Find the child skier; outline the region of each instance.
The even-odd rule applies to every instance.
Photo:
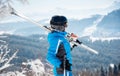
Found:
[[[53,16],[50,21],[51,28],[54,29],[53,31],[48,34],[48,38],[49,46],[47,57],[48,62],[52,64],[54,67],[53,71],[54,75],[55,76],[65,76],[63,75],[67,76],[65,75],[66,73],[67,75],[68,76],[72,76],[72,66],[71,68],[72,64],[71,53],[70,54],[71,50],[71,47],[68,40],[67,41],[66,36],[67,32],[65,32],[65,28],[67,27],[67,21],[66,17],[57,15],[55,16]]]

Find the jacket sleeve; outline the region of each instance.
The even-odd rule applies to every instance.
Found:
[[[53,65],[57,67],[60,67],[61,62],[59,58],[57,57],[56,56],[56,55],[58,51],[59,46],[61,42],[61,40],[55,39],[50,40],[52,39],[48,40],[49,43],[49,47],[47,57],[48,62],[49,62]]]

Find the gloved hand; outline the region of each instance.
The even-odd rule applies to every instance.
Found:
[[[71,68],[72,64],[68,62],[70,61],[66,60],[65,63],[65,69],[69,71],[73,70]],[[64,69],[64,62],[62,62],[60,66],[60,67]]]
[[[82,44],[82,42],[78,40],[77,34],[76,36],[74,33],[71,33],[69,37],[70,39],[70,41],[74,41],[78,43],[78,44]],[[78,45],[75,44],[71,44],[71,50]]]
[[[68,62],[70,61],[66,60],[66,70],[71,71],[72,69],[71,68],[72,64]]]
[[[76,35],[73,33],[71,33],[69,37],[70,39],[71,40],[76,41],[78,39],[77,35]]]
[[[77,35],[76,35],[73,33],[71,33],[70,36],[71,39],[76,42],[80,44],[83,43],[79,41]]]

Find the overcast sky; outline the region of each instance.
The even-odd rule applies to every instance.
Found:
[[[31,18],[35,18],[33,19],[40,20],[46,18],[48,19],[49,18],[54,15],[58,14],[60,15],[64,15],[68,17],[69,18],[77,18],[79,19],[90,16],[91,15],[98,13],[98,14],[102,14],[106,13],[107,10],[104,10],[107,8],[111,6],[113,6],[111,5],[115,2],[113,1],[120,1],[120,0],[27,0],[30,2],[24,5],[17,2],[12,4],[13,7],[20,12],[25,15],[29,16]]]
[[[28,0],[29,2],[29,6],[28,7],[35,8],[39,9],[38,8],[42,10],[47,10],[45,11],[52,9],[58,8],[73,9],[86,9],[101,8],[105,8],[110,6],[115,0],[73,0],[75,1],[71,0]],[[20,8],[22,8],[21,6]]]

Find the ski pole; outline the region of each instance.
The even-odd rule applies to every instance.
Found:
[[[44,26],[33,20],[21,14],[12,8],[12,10],[11,14],[15,15],[24,19],[30,22],[39,26],[43,29],[47,31],[48,32],[50,32],[54,30],[55,29],[52,29],[46,26]],[[99,53],[95,50],[83,44],[84,43],[80,44],[78,43],[73,40],[71,42],[72,44],[76,44],[76,45],[85,49],[88,51],[89,51],[95,54],[97,54]],[[69,36],[66,37],[70,40]],[[70,35],[69,32],[68,35]]]
[[[64,60],[63,64],[64,68],[64,76],[68,76],[66,74],[66,55],[64,55]]]

